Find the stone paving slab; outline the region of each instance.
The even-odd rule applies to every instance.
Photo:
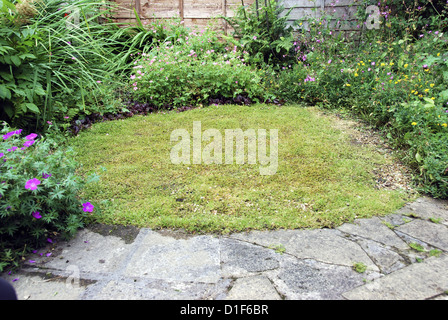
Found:
[[[158,279],[184,281],[194,281],[208,283],[216,283],[220,277],[220,255],[219,242],[218,238],[207,236],[199,236],[188,239],[176,239],[171,237],[163,236],[149,229],[143,229],[144,236],[137,250],[133,255],[128,264],[124,273],[127,277],[137,276],[141,276],[153,279]]]
[[[448,275],[447,271],[448,263],[448,256],[444,255],[441,257],[432,257],[427,259],[421,263],[416,263],[395,272],[388,276],[377,279],[367,284],[344,293],[343,296],[348,299],[361,300],[419,300],[426,299],[438,296],[446,297],[442,294],[448,290]]]
[[[426,197],[422,197],[413,202],[406,205],[402,208],[397,211],[398,213],[409,214],[426,220],[433,219],[440,219],[440,223],[448,226],[448,200],[443,200]]]
[[[388,227],[377,217],[369,219],[359,219],[354,221],[354,223],[346,223],[336,229],[349,234],[354,235],[373,240],[388,246],[403,250],[408,248],[408,245],[400,238]]]
[[[236,279],[228,293],[225,299],[228,300],[282,300],[282,298],[273,285],[271,281],[268,277],[261,275],[254,276],[246,277]]]
[[[444,225],[435,223],[428,221],[416,219],[397,228],[397,231],[401,232],[415,238],[427,243],[441,250],[448,251],[448,236],[447,227]]]
[[[420,202],[408,205],[394,214],[386,217],[356,220],[334,229],[257,231],[233,234],[225,236],[203,235],[190,236],[181,232],[157,231],[143,228],[135,231],[131,241],[123,236],[99,233],[93,229],[80,230],[74,240],[59,243],[51,248],[43,248],[52,254],[32,254],[17,273],[1,275],[13,284],[20,300],[40,299],[45,300],[65,299],[88,300],[232,300],[236,299],[253,300],[285,300],[396,299],[446,299],[448,290],[448,225],[443,224],[445,217],[445,203],[421,197]],[[408,246],[414,242],[422,244],[423,250],[418,251]],[[357,272],[353,267],[355,263],[365,265],[365,271]],[[413,204],[419,214],[407,214]],[[435,251],[439,256],[432,256]],[[437,216],[441,219],[430,219]]]
[[[315,230],[286,230],[262,232],[258,231],[233,235],[232,238],[257,244],[268,247],[277,246],[279,245],[284,247],[286,253],[302,259],[314,259],[323,262],[352,267],[354,263],[362,263],[366,265],[368,269],[378,271],[378,268],[360,246],[346,238],[343,233],[338,230],[332,229],[317,229]]]

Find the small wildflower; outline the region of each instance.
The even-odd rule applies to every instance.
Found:
[[[32,212],[32,216],[36,219],[40,219],[42,217],[40,213],[41,212],[36,211],[34,212]]]
[[[416,122],[412,122],[412,123],[410,124],[414,126],[418,124]]]
[[[89,202],[85,202],[87,203],[83,203],[83,211],[86,212],[92,212],[94,208],[94,206]]]
[[[32,140],[36,138],[38,136],[36,135],[38,134],[32,133],[24,138],[27,140]]]
[[[40,180],[39,180],[35,178],[28,180],[25,185],[25,189],[33,190],[37,189],[37,186],[41,183]]]
[[[44,179],[46,179],[52,176],[51,172],[50,174],[44,173],[42,173],[43,180]]]

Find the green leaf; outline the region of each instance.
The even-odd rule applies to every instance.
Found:
[[[429,66],[429,67],[433,65],[431,64],[435,64],[433,63],[439,60],[440,59],[431,55],[429,57],[424,60],[423,65],[425,65],[425,64]]]
[[[448,83],[448,71],[443,71],[443,76],[444,82]]]
[[[38,107],[33,103],[26,103],[22,104],[25,105],[27,109],[35,113],[40,113],[40,111]]]
[[[25,58],[36,59],[36,56],[30,53],[24,53],[20,55],[19,58],[23,60],[27,59]]]
[[[17,67],[21,65],[21,61],[19,57],[17,56],[11,56],[11,60]]]
[[[444,100],[448,99],[448,89],[445,90],[439,93],[439,96]]]
[[[417,152],[415,155],[415,157],[418,163],[419,161],[419,164],[422,160],[422,159],[419,153]]]
[[[9,89],[4,85],[0,85],[0,99],[11,99],[11,93]]]

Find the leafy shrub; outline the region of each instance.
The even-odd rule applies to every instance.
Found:
[[[6,267],[17,265],[21,257],[32,250],[44,245],[48,239],[54,239],[55,235],[67,238],[73,236],[77,229],[82,227],[93,207],[89,202],[83,202],[77,197],[85,184],[96,179],[97,175],[92,175],[87,182],[75,174],[76,164],[72,158],[73,154],[71,150],[60,148],[50,137],[39,137],[33,133],[21,138],[21,130],[12,130],[4,123],[2,131],[2,138],[0,144],[0,245],[0,271]]]
[[[130,77],[130,89],[133,93],[133,99],[140,102],[145,102],[164,108],[191,106],[196,106],[200,104],[208,104],[210,100],[222,97],[231,98],[241,95],[255,101],[266,100],[266,96],[262,84],[261,72],[247,64],[247,52],[242,51],[237,46],[227,47],[217,45],[218,41],[215,33],[208,28],[197,32],[190,32],[186,37],[180,37],[174,42],[169,41],[162,43],[149,52],[138,55],[134,63],[134,70]]]
[[[48,128],[47,120],[55,124],[66,122],[78,115],[84,115],[94,112],[112,112],[120,108],[117,90],[119,86],[120,74],[125,68],[129,52],[121,49],[134,50],[118,36],[124,32],[107,19],[114,5],[107,2],[91,0],[78,0],[68,3],[63,0],[50,0],[38,1],[26,0],[13,4],[6,0],[1,2],[9,10],[0,10],[0,103],[5,106],[0,112],[0,120],[6,121],[13,126],[42,131]]]
[[[284,7],[280,5],[274,0],[268,0],[265,5],[260,4],[259,9],[256,2],[248,6],[240,6],[233,17],[223,17],[231,26],[234,29],[233,36],[238,38],[239,42],[249,54],[249,59],[250,63],[260,66],[267,64],[275,68],[289,65],[294,57],[293,46],[293,26],[287,23],[288,17],[292,9],[285,13]]]

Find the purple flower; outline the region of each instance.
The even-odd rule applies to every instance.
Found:
[[[85,202],[87,203],[83,203],[83,211],[86,212],[92,212],[94,208],[94,206],[89,202]]]
[[[29,147],[36,141],[32,140],[27,140],[24,144],[23,142],[23,146],[25,147]]]
[[[12,148],[6,150],[9,152],[11,152],[17,149],[17,146],[13,146]]]
[[[15,135],[20,135],[22,131],[22,129],[17,130],[13,131],[6,133],[8,134],[3,135],[3,139],[6,140],[12,136]]]
[[[38,136],[36,135],[38,134],[32,133],[24,138],[27,140],[32,140],[36,138]]]
[[[25,185],[25,189],[33,190],[37,189],[37,186],[41,183],[38,179],[34,178],[29,180],[28,180]]]
[[[37,261],[31,260],[28,261],[31,263],[35,263]]]
[[[425,64],[424,66],[423,64],[423,69],[427,69],[428,67],[429,66]]]
[[[8,133],[4,135],[3,134],[3,139],[6,140],[11,137],[14,133],[15,132],[10,132]]]
[[[0,153],[0,157],[1,159],[4,155],[4,153]]]
[[[39,219],[42,217],[40,213],[41,212],[36,211],[34,212],[32,212],[32,214],[34,218]]]
[[[51,173],[49,174],[45,173],[42,173],[42,175],[43,179],[47,179],[47,178],[51,177]]]
[[[53,243],[52,239],[51,238],[47,238],[47,242],[52,243]]]

